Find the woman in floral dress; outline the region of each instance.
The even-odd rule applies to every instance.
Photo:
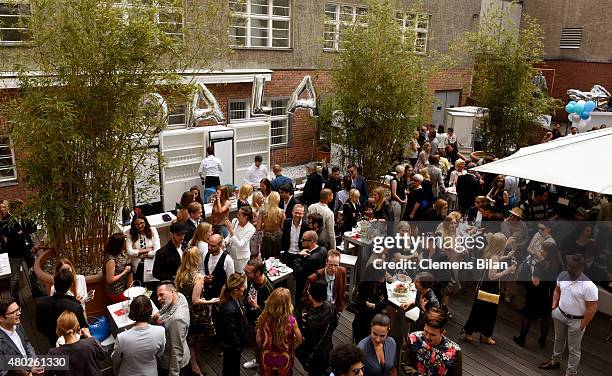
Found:
[[[256,341],[262,352],[259,373],[262,376],[285,376],[292,375],[293,371],[294,357],[294,349],[303,342],[303,338],[294,315],[291,294],[289,290],[285,288],[276,288],[272,293],[268,299],[256,325]]]

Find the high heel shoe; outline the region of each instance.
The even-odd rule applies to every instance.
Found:
[[[465,334],[464,336],[464,340],[469,343],[474,343],[475,339],[473,335],[471,335]]]
[[[494,340],[490,337],[486,337],[481,335],[480,338],[480,342],[489,345],[496,345],[496,341]]]

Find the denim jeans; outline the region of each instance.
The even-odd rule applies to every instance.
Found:
[[[570,319],[568,318],[560,312],[559,307],[552,311],[555,334],[553,353],[552,359],[557,362],[560,362],[565,349],[565,345],[567,341],[569,351],[568,364],[566,374],[571,375],[577,375],[578,371],[577,370],[581,355],[581,344],[584,331],[580,329],[581,321],[580,319]]]

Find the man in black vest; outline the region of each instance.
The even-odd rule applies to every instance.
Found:
[[[230,275],[234,273],[234,264],[232,259],[227,253],[223,251],[223,238],[219,234],[214,234],[209,239],[209,250],[204,259],[203,265],[204,283],[204,297],[207,299],[218,298],[220,295],[222,287],[223,287]]]
[[[170,241],[156,253],[152,274],[157,279],[161,281],[168,280],[174,281],[177,271],[181,264],[182,252],[182,243],[185,237],[187,230],[183,224],[173,223],[170,227]]]

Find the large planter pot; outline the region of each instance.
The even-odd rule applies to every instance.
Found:
[[[111,302],[104,289],[104,279],[102,273],[98,273],[98,274],[85,276],[87,286],[87,290],[95,290],[94,299],[86,303],[87,316],[100,316],[106,314],[106,308]],[[44,271],[41,266],[51,257],[55,256],[55,249],[46,249],[38,258],[37,256],[34,266],[34,271],[45,292],[48,294],[53,284],[53,275]]]
[[[319,150],[318,152],[318,156],[317,160],[320,161],[322,161],[326,163],[330,163],[331,152]]]
[[[486,152],[482,151],[475,151],[470,154],[471,160],[474,163],[476,163],[486,156]]]

